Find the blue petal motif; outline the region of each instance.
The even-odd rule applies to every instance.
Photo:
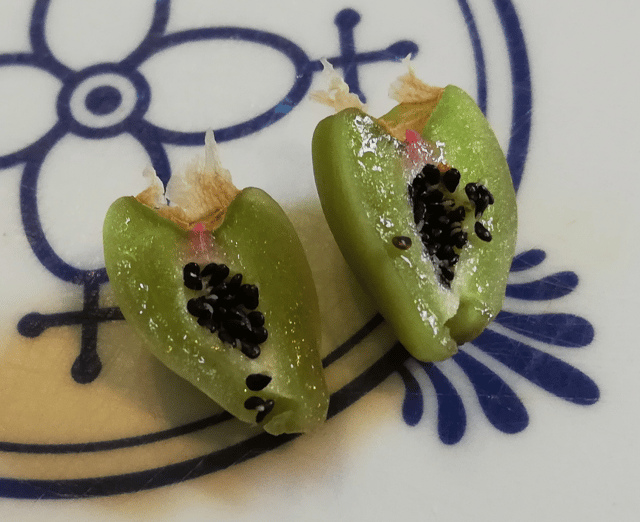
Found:
[[[403,402],[402,412],[405,423],[410,426],[414,426],[418,424],[422,417],[424,409],[423,396],[420,386],[418,382],[410,371],[404,366],[400,366],[398,371],[404,383],[405,389],[405,396]]]
[[[525,300],[546,300],[559,298],[572,292],[576,287],[578,283],[578,277],[574,272],[568,271],[553,274],[540,280],[521,284],[511,284],[507,286],[506,293],[507,297]]]
[[[491,330],[486,330],[472,343],[483,351],[511,369],[545,390],[559,397],[576,404],[587,405],[595,403],[599,398],[599,389],[592,379],[574,367],[551,355]]]
[[[562,347],[582,347],[591,343],[594,336],[594,330],[591,324],[585,319],[575,315],[562,313],[556,314],[519,314],[503,311],[494,319],[498,323],[513,331],[539,341]]]
[[[531,249],[515,256],[510,267],[510,272],[517,272],[530,269],[531,268],[537,266],[543,262],[546,257],[546,253],[539,249]]]
[[[473,345],[494,359],[548,392],[570,402],[581,405],[591,405],[599,399],[599,389],[593,380],[579,370],[558,358],[489,328],[473,341]],[[484,415],[495,428],[505,433],[518,433],[528,426],[529,418],[526,408],[515,392],[491,367],[482,363],[462,349],[453,357],[453,361],[461,368],[473,386]],[[583,347],[591,343],[594,337],[594,328],[586,319],[572,314],[560,313],[534,314],[521,314],[504,310],[496,317],[496,323],[523,336],[550,345],[569,348]],[[466,416],[463,403],[455,387],[433,363],[420,363],[434,385],[438,406],[438,432],[443,443],[455,444],[463,437],[466,426]],[[507,285],[507,295],[518,299],[535,300],[555,299],[571,292],[579,281],[575,273],[566,271],[554,274],[529,283]],[[414,426],[422,419],[424,407],[420,385],[407,368],[403,367],[399,371],[406,389],[403,405],[403,418],[407,424]],[[510,271],[523,271],[542,263],[546,256],[543,250],[535,249],[520,254],[514,258]]]
[[[460,441],[464,434],[466,429],[466,415],[464,405],[460,396],[455,388],[452,384],[438,368],[434,363],[420,363],[425,372],[430,379],[435,389],[438,406],[438,432],[440,440],[444,443],[450,445],[455,444]]]
[[[453,358],[468,377],[475,390],[484,414],[494,427],[503,432],[511,434],[520,432],[527,427],[529,419],[526,409],[513,390],[508,386],[506,382],[486,366],[464,351],[459,351]]]

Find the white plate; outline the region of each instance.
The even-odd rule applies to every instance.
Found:
[[[631,271],[639,250],[635,236],[638,151],[637,65],[632,23],[639,9],[618,1],[591,8],[580,2],[522,4],[506,0],[418,0],[294,3],[283,1],[230,3],[199,0],[113,1],[4,2],[0,7],[0,340],[0,478],[1,512],[6,519],[161,520],[391,519],[406,516],[499,520],[630,520],[639,507],[633,485],[638,483],[636,343],[632,332],[638,305],[638,276]],[[160,365],[132,336],[114,304],[102,265],[101,224],[108,205],[119,196],[144,189],[143,169],[151,164],[165,180],[200,150],[206,128],[215,128],[223,160],[238,186],[258,185],[279,200],[297,227],[314,271],[323,319],[323,349],[332,396],[331,419],[311,436],[274,438],[227,419],[213,403]],[[411,52],[417,74],[434,85],[458,84],[477,98],[505,149],[519,194],[519,243],[504,310],[489,330],[447,362],[424,366],[408,358],[355,282],[332,239],[316,198],[310,155],[312,128],[329,111],[306,98],[311,90],[324,87],[319,59],[326,56],[365,99],[372,114],[382,114],[394,104],[387,97],[388,85],[406,69],[398,60]]]

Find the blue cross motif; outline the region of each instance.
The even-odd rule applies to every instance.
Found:
[[[71,376],[78,383],[90,383],[98,377],[102,366],[97,350],[98,329],[101,322],[124,319],[117,307],[100,307],[101,286],[108,281],[105,269],[81,270],[70,266],[57,255],[47,240],[38,213],[36,188],[41,166],[47,154],[62,136],[70,132],[88,139],[99,139],[127,132],[136,137],[146,150],[159,177],[166,183],[171,175],[164,144],[201,145],[205,131],[191,133],[170,131],[156,127],[143,119],[151,97],[150,88],[137,68],[144,60],[165,49],[182,43],[215,39],[241,40],[268,46],[282,53],[293,62],[296,69],[295,83],[285,97],[271,109],[253,119],[215,131],[218,142],[232,140],[261,130],[287,115],[307,94],[314,74],[322,70],[321,60],[312,60],[293,42],[273,33],[238,27],[212,27],[165,34],[170,5],[170,0],[158,0],[148,34],[138,48],[119,64],[98,64],[80,71],[72,71],[54,57],[46,41],[44,30],[50,0],[37,0],[32,15],[30,36],[33,50],[31,54],[0,54],[0,65],[25,64],[41,68],[59,77],[64,82],[58,101],[59,123],[39,141],[21,151],[0,158],[0,168],[25,162],[20,199],[23,225],[31,247],[39,261],[55,276],[83,287],[84,294],[82,310],[45,314],[33,312],[22,317],[17,326],[18,332],[25,337],[38,337],[48,328],[78,324],[81,329],[80,352],[71,369]],[[70,99],[84,84],[103,75],[117,76],[121,81],[133,85],[137,93],[130,116],[116,123],[92,127],[74,116],[70,107]],[[399,41],[381,50],[357,52],[354,31],[361,19],[359,12],[346,8],[337,14],[334,21],[338,31],[340,54],[328,59],[335,67],[341,69],[351,90],[365,100],[359,81],[359,67],[381,61],[397,61],[418,51],[418,46],[410,41]],[[109,85],[99,85],[86,92],[85,105],[96,117],[107,116],[125,102],[117,88]]]

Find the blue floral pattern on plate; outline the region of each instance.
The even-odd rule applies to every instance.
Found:
[[[599,389],[592,379],[571,365],[548,353],[498,331],[490,326],[471,344],[494,360],[548,392],[567,401],[582,405],[591,405],[599,399]],[[526,408],[512,388],[492,369],[468,353],[463,346],[452,359],[462,370],[472,385],[484,414],[494,427],[504,433],[517,433],[528,427],[529,419]],[[577,348],[590,344],[594,336],[593,326],[586,319],[570,314],[522,314],[510,312],[507,304],[495,319],[496,323],[518,335],[556,347]],[[428,377],[435,390],[438,407],[438,434],[444,444],[455,444],[461,440],[466,430],[467,422],[464,404],[456,387],[434,363],[419,363],[420,367]],[[525,300],[543,300],[556,299],[570,293],[578,284],[576,273],[567,271],[553,274],[532,282],[507,285],[507,297]],[[418,381],[405,364],[398,370],[405,387],[405,396],[402,407],[403,417],[408,425],[415,426],[422,420],[424,409],[424,394]],[[539,265],[546,256],[542,250],[534,249],[514,257],[511,272],[520,272]]]
[[[44,314],[37,312],[25,315],[17,326],[23,336],[36,337],[48,328],[76,324],[82,329],[80,354],[70,372],[76,381],[89,384],[99,375],[101,364],[96,350],[98,327],[101,322],[123,319],[118,309],[99,307],[100,288],[107,280],[105,269],[81,270],[60,258],[49,243],[38,213],[37,187],[40,171],[49,151],[69,132],[91,141],[128,133],[142,145],[161,179],[166,182],[171,174],[165,145],[200,145],[205,132],[180,132],[156,126],[145,119],[153,89],[137,69],[146,60],[164,50],[186,43],[219,39],[234,39],[268,46],[288,57],[296,70],[296,80],[286,95],[272,108],[244,122],[215,130],[218,141],[228,141],[256,132],[288,115],[305,96],[315,73],[322,69],[319,60],[311,60],[297,44],[279,35],[241,27],[211,27],[167,33],[170,0],[157,0],[150,28],[139,46],[119,63],[101,63],[76,71],[65,65],[53,55],[44,34],[50,0],[36,0],[29,30],[32,52],[0,55],[0,68],[13,65],[29,66],[53,75],[63,83],[57,102],[58,121],[43,136],[20,150],[0,157],[0,169],[24,164],[20,198],[20,207],[25,234],[36,257],[55,277],[84,289],[83,310]],[[595,333],[587,320],[570,314],[521,314],[506,307],[495,320],[500,329],[490,328],[471,344],[492,361],[490,365],[478,359],[464,346],[453,359],[475,391],[483,413],[492,425],[506,434],[524,431],[529,421],[526,407],[513,389],[499,376],[498,366],[507,368],[548,392],[573,403],[587,405],[597,401],[600,393],[594,382],[576,368],[532,345],[534,341],[569,349],[589,345]],[[453,445],[462,439],[469,421],[458,383],[448,377],[439,364],[408,362],[409,356],[397,342],[377,362],[332,395],[329,418],[341,412],[397,371],[406,387],[401,414],[408,425],[415,426],[424,418],[425,400],[437,400],[437,424],[440,441]],[[108,495],[158,487],[218,471],[263,453],[294,439],[297,435],[273,437],[264,433],[203,456],[154,469],[118,475],[64,480],[40,480],[0,478],[0,496],[20,498],[64,498]],[[513,88],[512,127],[507,156],[516,189],[520,184],[528,151],[531,126],[531,82],[526,47],[518,16],[510,0],[493,0],[503,29],[510,63]],[[342,70],[351,90],[365,99],[359,83],[359,67],[379,61],[399,59],[418,52],[417,44],[403,39],[377,51],[357,52],[353,31],[361,17],[355,10],[344,9],[335,16],[341,53],[328,59]],[[24,453],[67,454],[101,451],[153,443],[225,422],[231,417],[225,413],[161,432],[123,439],[85,443],[44,445],[0,442],[1,451]],[[529,301],[553,300],[569,294],[579,282],[574,272],[560,272],[532,282],[508,285],[508,298]],[[476,72],[478,105],[484,110],[487,105],[487,83],[484,54],[478,30],[467,0],[455,0],[462,14],[470,38]],[[382,324],[382,317],[376,316],[324,359],[324,366],[331,365]],[[511,272],[520,272],[542,263],[546,254],[541,250],[530,250],[515,257]],[[428,398],[410,367],[420,369],[429,379],[436,393]],[[91,120],[83,119],[73,112],[71,99],[81,93]],[[122,117],[113,118],[117,108],[127,107]],[[531,344],[518,339],[531,339]]]

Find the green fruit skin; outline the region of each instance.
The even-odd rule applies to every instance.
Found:
[[[502,307],[509,266],[514,252],[517,223],[514,191],[506,161],[494,134],[484,116],[470,97],[458,87],[448,86],[422,133],[426,139],[444,142],[447,162],[461,171],[461,190],[469,182],[483,182],[496,197],[496,203],[485,212],[482,220],[494,237],[488,244],[470,233],[470,243],[461,252],[454,282],[450,290],[439,283],[432,264],[425,254],[413,220],[413,212],[407,197],[407,177],[402,166],[401,145],[370,117],[356,109],[346,109],[320,122],[315,130],[312,147],[316,185],[326,219],[345,258],[363,287],[370,293],[382,314],[391,325],[400,341],[413,356],[422,361],[441,361],[456,353],[457,345],[477,337]],[[414,246],[402,252],[391,245],[391,238],[399,235],[410,237]],[[390,120],[403,111],[400,105],[384,118]]]
[[[308,432],[326,419],[329,398],[319,353],[320,335],[320,318],[317,296],[310,269],[301,244],[292,225],[279,205],[260,189],[246,188],[231,202],[222,225],[212,233],[215,257],[196,260],[202,264],[210,261],[225,262],[233,273],[243,273],[243,282],[257,284],[260,294],[259,310],[264,314],[269,337],[260,347],[262,351],[256,359],[249,359],[238,349],[222,343],[216,334],[201,326],[187,310],[187,300],[200,294],[186,288],[183,283],[183,265],[192,260],[187,232],[130,197],[121,198],[112,204],[105,218],[103,234],[106,267],[114,294],[126,320],[145,341],[152,353],[169,368],[190,382],[239,419],[254,423],[257,411],[244,408],[244,401],[252,396],[274,400],[274,408],[263,422],[263,428],[271,434]],[[263,391],[255,392],[247,389],[245,379],[251,373],[269,374],[273,379]]]

